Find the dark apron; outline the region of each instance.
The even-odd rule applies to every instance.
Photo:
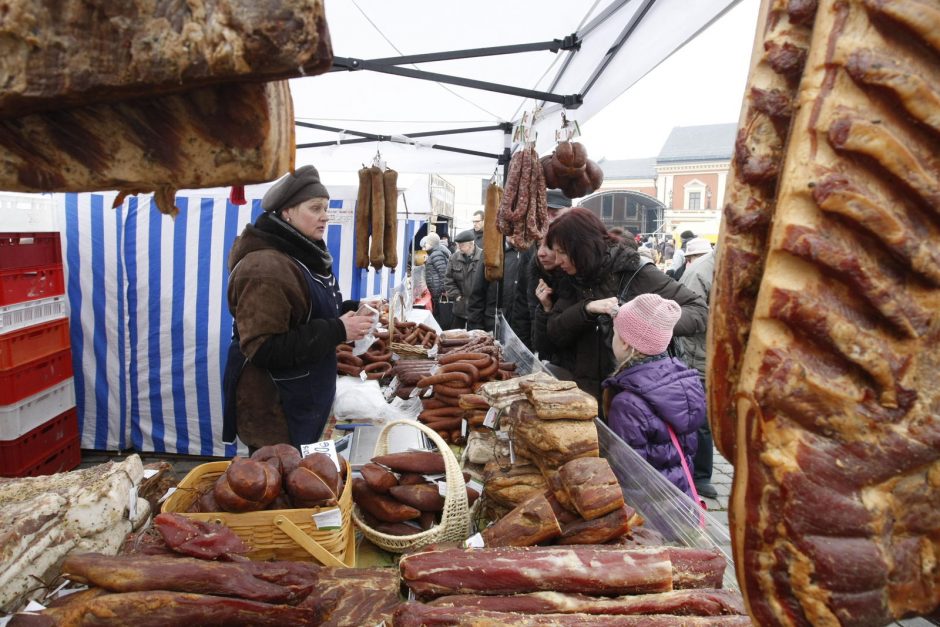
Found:
[[[328,420],[335,395],[337,362],[335,352],[331,351],[318,361],[296,368],[268,370],[270,375],[278,390],[281,405],[288,424],[291,444],[297,447],[319,441]],[[229,349],[223,380],[224,401],[223,406],[223,442],[233,443],[236,435],[236,395],[237,383],[248,359],[241,352],[235,324],[233,320],[233,334]],[[306,279],[311,305],[304,323],[314,319],[333,319],[339,317],[342,300],[337,281],[333,275],[325,276],[312,274],[306,266],[294,259]]]

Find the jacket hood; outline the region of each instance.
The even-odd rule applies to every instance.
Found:
[[[253,224],[249,224],[234,242],[229,257],[229,271],[233,269],[237,263],[249,253],[261,250],[272,249],[290,255],[304,264],[313,272],[325,275],[332,272],[332,258],[324,241],[312,241],[283,221],[269,213],[262,213]]]
[[[616,394],[623,390],[630,392],[644,399],[661,419],[669,424],[677,434],[687,433],[698,428],[704,415],[704,394],[697,371],[686,366],[682,361],[664,354],[627,368],[617,373],[603,382],[603,388],[611,388],[611,392]]]

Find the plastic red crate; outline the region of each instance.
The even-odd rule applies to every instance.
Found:
[[[73,373],[71,353],[70,348],[65,349],[9,370],[0,370],[0,405],[11,405],[70,378]]]
[[[51,297],[64,294],[64,272],[61,264],[23,269],[0,269],[0,306],[9,305],[27,301]]]
[[[12,477],[33,476],[53,473],[74,468],[80,461],[80,447],[77,416],[77,409],[73,407],[16,439],[11,441],[0,441],[0,476]]]
[[[5,269],[31,268],[37,266],[47,266],[62,264],[60,237],[58,232],[38,232],[16,233],[0,233],[0,268]]]
[[[0,335],[0,370],[11,369],[63,350],[70,347],[70,343],[68,319],[61,319],[27,327],[11,333]]]

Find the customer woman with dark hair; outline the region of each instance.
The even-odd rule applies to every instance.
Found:
[[[541,283],[535,292],[542,306],[537,312],[537,324],[545,324],[549,341],[562,350],[569,350],[571,355],[571,371],[580,388],[599,397],[601,381],[613,371],[615,364],[611,348],[612,325],[611,316],[616,315],[619,305],[628,302],[640,294],[653,293],[678,303],[683,311],[674,331],[676,336],[685,336],[704,331],[707,319],[707,306],[701,297],[666,276],[622,240],[609,234],[600,219],[588,209],[578,207],[569,211],[550,225],[544,242],[554,251],[557,265],[567,275],[555,288]]]

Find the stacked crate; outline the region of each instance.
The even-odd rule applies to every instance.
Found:
[[[20,233],[0,233],[0,476],[17,477],[50,474],[74,468],[80,463],[80,444],[75,397],[60,236],[58,232],[24,232]]]

